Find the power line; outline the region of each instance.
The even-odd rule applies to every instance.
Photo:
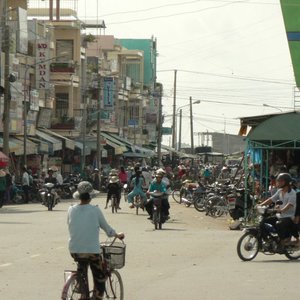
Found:
[[[245,2],[248,2],[248,0],[244,0],[246,1],[242,1],[226,2],[226,4],[204,8],[196,10],[189,11],[171,14],[167,15],[163,15],[150,17],[145,18],[135,19],[124,21],[115,22],[109,23],[109,25],[126,24],[135,22],[139,22],[151,20],[155,19],[168,18],[176,16],[186,15],[193,14],[210,10],[212,10],[224,7],[231,5],[237,4]]]
[[[250,81],[261,82],[275,84],[279,84],[284,85],[295,86],[295,84],[293,83],[289,83],[288,81],[284,82],[285,81],[279,81],[270,79],[260,78],[257,77],[257,78],[242,76],[233,76],[222,74],[213,73],[196,71],[180,69],[176,69],[181,72],[194,74],[201,75],[211,76],[224,78],[233,79],[243,80]],[[159,73],[166,72],[174,71],[169,69],[170,70],[157,70],[157,72],[161,72]]]

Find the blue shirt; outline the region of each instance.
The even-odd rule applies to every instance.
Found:
[[[166,193],[167,189],[166,185],[165,185],[162,181],[159,185],[155,179],[150,185],[149,190],[151,192],[158,191],[164,193]]]
[[[71,206],[68,211],[68,218],[67,220],[70,237],[69,242],[69,249],[70,253],[85,253],[100,254],[100,240],[99,238],[100,228],[106,232],[107,236],[112,237],[116,234],[115,230],[110,227],[105,219],[103,214],[98,206],[92,205],[90,204],[82,205],[76,204],[78,205]]]

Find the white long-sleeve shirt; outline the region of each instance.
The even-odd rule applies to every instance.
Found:
[[[67,220],[69,231],[70,236],[69,243],[69,249],[70,253],[100,253],[100,237],[99,239],[100,228],[106,232],[107,236],[111,237],[115,236],[116,232],[106,221],[104,216],[99,207],[91,204],[82,205],[76,204],[78,205],[71,206],[68,211],[68,220]]]

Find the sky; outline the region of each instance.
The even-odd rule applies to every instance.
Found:
[[[178,69],[177,78],[177,107],[183,106],[189,103],[189,97],[202,102],[194,105],[194,132],[216,131],[237,134],[239,129],[239,117],[243,117],[289,110],[293,105],[294,90],[295,82],[279,0],[153,0],[149,1],[141,0],[78,0],[80,19],[103,19],[107,25],[106,34],[113,35],[117,38],[158,38],[158,81],[164,85],[163,110],[165,117],[165,126],[171,126],[172,118],[174,69]],[[183,142],[190,143],[189,110],[186,106],[183,110]],[[164,143],[169,144],[169,137],[164,137]],[[200,142],[195,137],[195,146]]]

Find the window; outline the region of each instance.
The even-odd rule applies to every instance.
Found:
[[[65,118],[68,116],[69,102],[69,97],[68,93],[57,93],[56,96],[56,117],[59,118]]]
[[[72,40],[56,40],[56,55],[57,57],[56,61],[61,62],[66,62],[72,60],[73,60],[74,45],[74,41]]]

